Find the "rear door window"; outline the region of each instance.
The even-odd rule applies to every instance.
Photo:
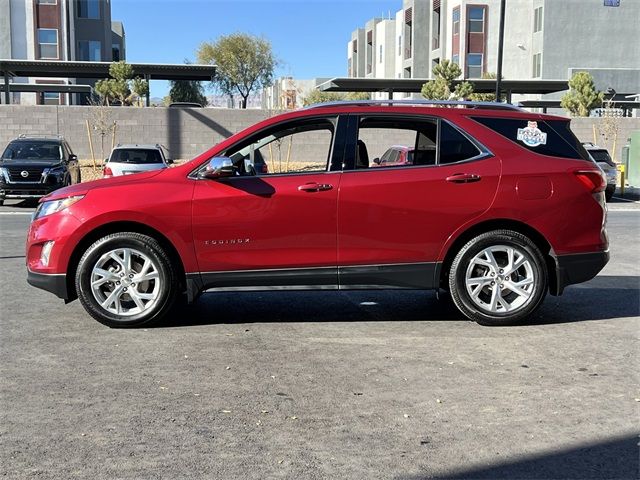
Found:
[[[354,163],[356,169],[366,169],[377,163],[382,167],[395,167],[434,166],[466,161],[478,158],[489,152],[445,120],[434,118],[417,118],[383,115],[373,115],[360,117]],[[405,161],[401,161],[403,151],[407,152]]]

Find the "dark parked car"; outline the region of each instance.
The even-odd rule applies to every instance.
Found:
[[[7,145],[0,159],[0,205],[4,204],[4,199],[18,199],[39,198],[63,187],[81,182],[81,174],[77,158],[64,138],[60,136],[32,136],[21,135]]]

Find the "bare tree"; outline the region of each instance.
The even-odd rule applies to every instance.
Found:
[[[113,118],[112,110],[109,106],[105,106],[102,102],[97,102],[91,99],[88,117],[88,119],[91,130],[100,137],[101,153],[101,158],[105,159],[105,151],[104,149],[105,137],[110,136],[111,138],[112,144],[115,143],[115,134],[117,123]],[[94,171],[97,167],[94,157],[93,162]]]

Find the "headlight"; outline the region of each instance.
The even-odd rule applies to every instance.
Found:
[[[33,220],[56,213],[65,209],[82,199],[85,195],[79,195],[57,200],[50,201],[46,201],[40,204],[34,214]]]
[[[60,165],[47,169],[45,169],[45,175],[59,176],[63,176],[65,172],[64,166]]]

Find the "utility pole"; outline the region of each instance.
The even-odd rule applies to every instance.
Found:
[[[497,64],[496,85],[496,101],[499,102],[501,97],[502,67],[503,61],[504,32],[505,18],[505,6],[506,0],[501,0],[500,15],[499,35],[498,56]]]

